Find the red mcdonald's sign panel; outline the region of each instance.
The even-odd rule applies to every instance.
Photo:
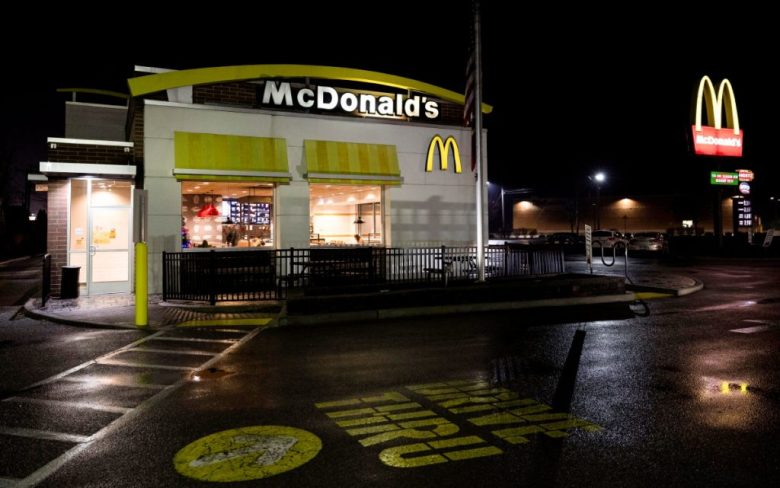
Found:
[[[700,81],[695,103],[695,110],[694,123],[692,127],[694,148],[695,154],[702,155],[742,157],[743,133],[739,126],[739,121],[733,89],[728,79],[722,80],[716,93],[713,83],[708,76],[704,76]],[[714,125],[710,126],[702,125],[702,105],[706,106],[708,122]],[[726,115],[726,123],[724,128],[722,121],[724,110]]]

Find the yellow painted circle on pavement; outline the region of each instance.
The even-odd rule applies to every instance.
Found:
[[[182,448],[174,457],[174,468],[182,475],[202,481],[225,482],[244,481],[265,478],[297,468],[314,458],[322,448],[321,440],[315,435],[307,431],[290,427],[269,425],[271,426],[252,426],[218,432],[199,439]]]

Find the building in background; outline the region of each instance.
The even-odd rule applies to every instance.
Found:
[[[712,199],[703,197],[699,198],[689,195],[646,195],[627,197],[616,197],[608,195],[601,195],[599,209],[601,228],[615,230],[624,233],[646,232],[697,233],[714,232],[712,205]],[[586,224],[595,229],[596,202],[588,199],[576,201],[572,198],[535,195],[531,194],[518,201],[511,201],[512,229],[515,234],[548,234],[558,232],[572,232],[582,234]],[[722,210],[723,228],[728,229],[732,228],[733,212],[733,196],[725,196],[721,202]]]

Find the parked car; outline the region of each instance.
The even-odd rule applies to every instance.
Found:
[[[560,232],[551,234],[546,241],[550,244],[568,246],[574,246],[579,244],[580,240],[577,234],[573,233]]]
[[[600,246],[606,248],[612,248],[622,237],[620,233],[616,231],[610,230],[596,230],[592,232],[592,244],[595,249]]]
[[[629,251],[645,251],[660,252],[665,250],[667,243],[663,233],[657,232],[639,232],[634,234],[634,237],[629,242],[628,247]]]

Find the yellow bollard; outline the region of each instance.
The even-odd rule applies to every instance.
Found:
[[[148,273],[147,264],[147,258],[148,250],[145,242],[137,242],[135,245],[135,325],[140,328],[148,327],[148,288],[147,277]]]

